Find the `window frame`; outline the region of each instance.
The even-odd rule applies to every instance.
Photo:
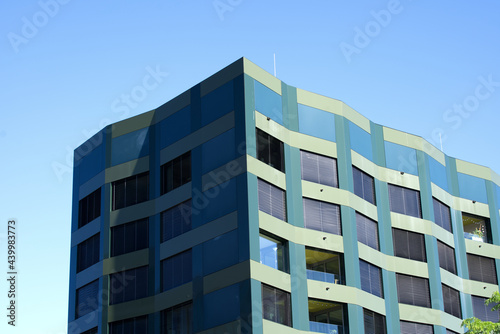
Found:
[[[431,308],[430,289],[429,284],[429,280],[425,278],[397,273],[396,274],[396,278],[398,299],[398,303],[402,304],[418,306],[422,307]],[[403,285],[402,280],[403,278],[411,280]],[[411,296],[412,302],[406,302],[406,298],[410,298]],[[425,298],[425,303],[415,299],[420,299]],[[416,291],[422,289],[422,286],[425,291]],[[405,297],[404,301],[401,300]]]
[[[288,245],[286,240],[280,238],[261,231],[259,234],[260,263],[277,270],[279,270],[289,274]],[[277,245],[276,254],[276,267],[270,265],[263,262],[263,254],[262,239],[265,239],[276,244]]]
[[[285,171],[284,146],[284,143],[275,137],[260,129],[256,127],[256,159],[284,173]],[[278,150],[278,152],[273,151],[273,149]],[[278,148],[274,147],[278,145]]]
[[[258,178],[258,206],[259,210],[276,218],[287,222],[287,210],[286,195],[286,191],[262,179]],[[278,194],[280,195],[278,199]]]
[[[77,247],[77,259],[76,272],[78,273],[90,267],[95,264],[100,262],[100,233],[97,233],[92,236],[78,244]]]
[[[135,205],[149,200],[149,189],[150,191],[149,183],[149,171],[137,174],[118,180],[112,182],[112,211]]]
[[[361,289],[366,292],[370,293],[380,298],[384,298],[384,294],[382,274],[382,270],[381,268],[361,259],[359,261],[360,271],[361,285]],[[364,271],[368,271],[367,274],[363,274]],[[361,267],[364,266],[365,268]],[[380,293],[377,292],[380,291]]]
[[[86,225],[101,216],[101,187],[100,187],[79,201],[78,218],[78,229]]]
[[[110,235],[111,239],[110,244],[110,255],[113,257],[144,249],[149,247],[149,217],[122,224],[111,227]],[[119,234],[122,230],[121,250],[117,251]],[[140,239],[141,235],[143,236],[144,240]]]
[[[337,235],[342,235],[342,228],[341,209],[340,205],[327,202],[305,197],[303,197],[304,228]]]
[[[380,250],[379,239],[378,226],[378,222],[356,211],[356,217],[357,237],[357,241],[362,243],[376,250]]]
[[[437,240],[438,251],[439,263],[440,268],[442,268],[456,275],[457,273],[456,261],[454,248],[453,248],[439,240]]]
[[[338,178],[338,172],[337,159],[323,155],[308,151],[301,150],[301,180],[312,182],[320,184],[337,188],[339,187]],[[327,164],[331,164],[332,169],[328,171]],[[331,172],[332,177],[325,178]],[[313,174],[312,169],[316,169]]]
[[[172,191],[192,181],[192,162],[191,151],[188,151],[165,163],[160,166],[160,195],[163,195]]]
[[[191,282],[193,279],[193,272],[192,249],[188,249],[186,250],[164,259],[160,261],[160,290],[163,292],[170,290],[187,283]],[[180,272],[183,275],[179,275]]]
[[[423,262],[427,261],[426,255],[425,238],[423,234],[393,227],[392,229],[393,243],[394,256],[408,259]],[[402,247],[407,246],[409,247],[405,250]],[[404,250],[408,254],[405,256]],[[410,246],[415,247],[411,250]],[[420,256],[415,256],[419,253]],[[419,242],[416,241],[418,237]],[[419,249],[415,249],[418,247]]]
[[[192,227],[192,199],[187,199],[189,200],[184,201],[161,212],[160,217],[160,243],[165,242],[185,233],[191,231]],[[171,234],[169,235],[166,231],[167,226],[171,228]]]
[[[450,207],[445,204],[434,197],[433,196],[433,201],[434,219],[435,223],[439,226],[451,233],[453,233],[452,227],[451,214]]]
[[[291,294],[288,292],[263,283],[261,284],[262,296],[262,317],[267,320],[282,324],[287,326],[292,327]],[[266,310],[266,307],[268,310],[270,305],[273,305],[274,313],[270,316]],[[278,300],[283,301],[282,313],[278,309]],[[282,295],[278,296],[278,293]]]
[[[130,301],[148,297],[149,296],[148,277],[149,265],[138,267],[114,273],[109,275],[109,305],[114,305]],[[138,273],[143,275],[142,279],[140,279]],[[119,285],[115,286],[115,281]]]
[[[448,286],[442,283],[443,302],[444,306],[444,312],[461,319],[462,317],[460,295],[459,291]]]
[[[365,333],[380,334],[386,334],[387,332],[386,317],[383,315],[373,311],[363,308],[363,320]],[[373,321],[370,325],[369,321]]]
[[[402,214],[418,218],[422,218],[422,212],[420,192],[419,190],[408,188],[393,184],[388,184],[390,211],[396,213]],[[414,207],[417,211],[416,215],[411,211]],[[416,202],[413,202],[412,198],[416,198]],[[396,191],[401,192],[397,195]],[[402,208],[398,207],[402,204]],[[395,201],[400,198],[401,200]]]
[[[368,202],[374,205],[376,205],[375,181],[374,177],[373,177],[359,168],[353,165],[352,167],[353,181],[353,190],[354,194]],[[368,183],[370,186],[370,188],[367,188]],[[358,178],[358,174],[359,176],[359,181]]]

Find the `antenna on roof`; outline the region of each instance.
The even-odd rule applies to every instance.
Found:
[[[274,75],[276,78],[276,58],[275,53],[273,54],[274,58]]]

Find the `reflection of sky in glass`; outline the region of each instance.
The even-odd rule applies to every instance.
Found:
[[[271,267],[275,269],[278,269],[277,249],[277,243],[263,237],[260,237],[260,263]]]

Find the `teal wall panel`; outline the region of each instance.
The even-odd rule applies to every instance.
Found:
[[[299,121],[297,105],[297,91],[295,87],[289,86],[282,82],[282,93],[283,115],[284,119],[283,120],[284,126],[290,130],[295,131],[299,131]]]

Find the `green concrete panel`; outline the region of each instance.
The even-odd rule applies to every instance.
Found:
[[[372,142],[373,158],[373,162],[379,166],[384,167],[386,166],[385,163],[386,162],[385,155],[384,136],[383,131],[383,127],[370,121],[371,136]]]
[[[247,154],[255,158],[256,158],[256,133],[255,126],[256,128],[255,119],[255,103],[254,82],[253,78],[252,78],[246,74],[244,76],[245,106],[244,105],[245,120],[245,129],[246,151]]]
[[[348,304],[347,307],[348,319],[349,329],[349,333],[365,334],[364,327],[364,318],[363,309],[361,306],[353,304]]]
[[[395,334],[399,333],[400,329],[399,316],[399,309],[397,289],[396,276],[394,272],[382,269],[382,278],[384,294],[386,314],[386,319],[387,333],[390,334],[392,333]]]
[[[262,314],[263,316],[262,303],[262,287],[260,282],[254,279],[250,279],[250,291],[251,297],[250,299],[252,307],[252,315],[251,320],[252,330],[251,334],[263,334],[263,319]],[[247,320],[250,321],[250,319]]]
[[[258,180],[256,175],[250,173],[246,173],[248,187],[247,191],[248,193],[247,203],[248,207],[248,222],[249,244],[250,252],[249,250],[250,259],[260,263],[259,219],[258,200]]]
[[[284,126],[288,129],[294,131],[299,131],[298,116],[297,91],[295,87],[286,85],[282,81],[282,98],[283,114],[283,118]]]
[[[300,330],[309,330],[308,299],[307,281],[305,251],[305,247],[306,246],[289,242],[288,245],[291,282],[291,298],[292,320],[293,327]]]
[[[286,198],[287,220],[291,225],[302,227],[304,226],[303,215],[302,193],[301,176],[301,172],[300,151],[298,148],[292,147],[287,144],[284,144],[286,179]]]
[[[500,224],[499,209],[497,205],[498,201],[497,200],[496,185],[491,181],[485,181],[486,183],[487,196],[488,200],[489,209],[490,225],[492,237],[492,243],[496,245],[500,245]],[[498,271],[498,265],[497,268]]]
[[[352,169],[351,150],[350,146],[349,123],[345,118],[337,115],[335,115],[335,125],[337,148],[337,162],[338,168],[339,188],[342,189],[348,190],[352,193],[354,188],[353,183]]]

